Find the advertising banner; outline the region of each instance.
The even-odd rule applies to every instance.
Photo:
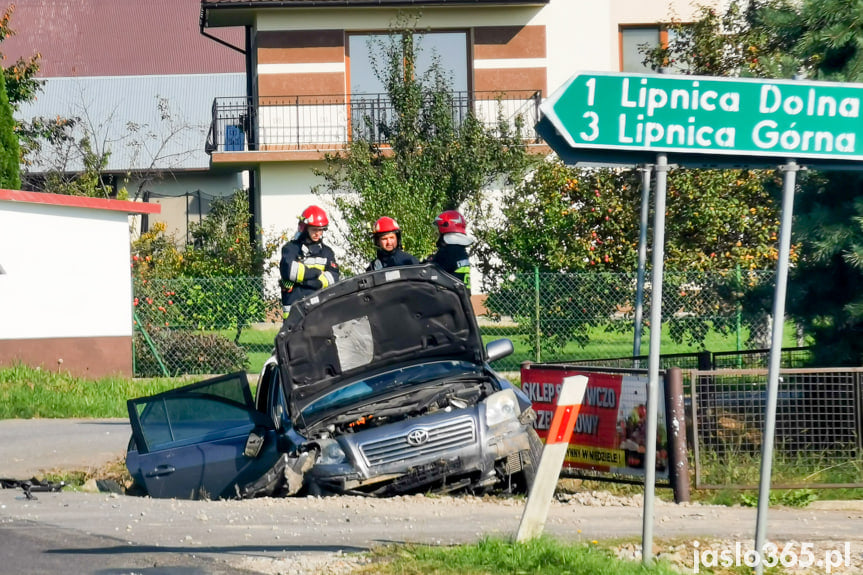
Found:
[[[648,378],[646,374],[629,374],[599,373],[532,365],[521,368],[522,390],[528,395],[537,414],[535,425],[538,435],[545,440],[564,377],[580,375],[588,376],[588,385],[567,451],[564,467],[643,477],[645,455],[647,390]],[[660,380],[660,399],[658,406],[656,478],[668,478],[668,450],[663,384]]]

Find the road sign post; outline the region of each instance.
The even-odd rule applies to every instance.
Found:
[[[765,540],[779,370],[796,170],[802,165],[823,169],[863,169],[863,126],[860,120],[863,84],[801,81],[607,73],[578,73],[541,105],[543,116],[536,128],[567,163],[601,165],[646,163],[653,153],[657,159],[657,183],[656,212],[664,212],[664,182],[659,177],[666,169],[666,153],[675,153],[674,163],[689,166],[772,166],[784,163],[782,219],[773,308],[774,322],[768,372],[768,401],[766,410],[755,546],[760,547]],[[652,383],[658,371],[662,276],[661,261],[654,258],[653,296],[651,307],[651,330],[649,376]],[[652,506],[654,443],[648,436],[647,445],[643,539],[643,561],[652,560]],[[664,222],[657,216],[655,220],[654,256],[661,254]],[[655,407],[648,405],[648,430],[651,416],[655,419]]]

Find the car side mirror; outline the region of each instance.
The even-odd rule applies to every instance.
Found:
[[[487,344],[486,348],[489,362],[492,362],[510,355],[514,352],[514,347],[510,339],[499,339],[491,341]]]

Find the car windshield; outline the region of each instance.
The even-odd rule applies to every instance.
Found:
[[[371,377],[356,381],[329,394],[312,403],[302,411],[302,416],[307,420],[312,420],[321,413],[349,406],[368,399],[386,394],[395,390],[408,388],[439,380],[479,375],[483,370],[475,364],[459,361],[440,361],[411,366],[379,373]]]

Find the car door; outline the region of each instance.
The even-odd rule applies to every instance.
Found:
[[[129,467],[138,469],[137,477],[142,481],[151,497],[192,499],[236,497],[238,489],[262,476],[275,464],[279,457],[274,433],[266,415],[256,410],[245,373],[234,373],[151,396],[129,400],[127,404],[137,453],[130,453],[127,458],[136,458]],[[245,455],[247,440],[253,430],[265,440],[256,458]]]

